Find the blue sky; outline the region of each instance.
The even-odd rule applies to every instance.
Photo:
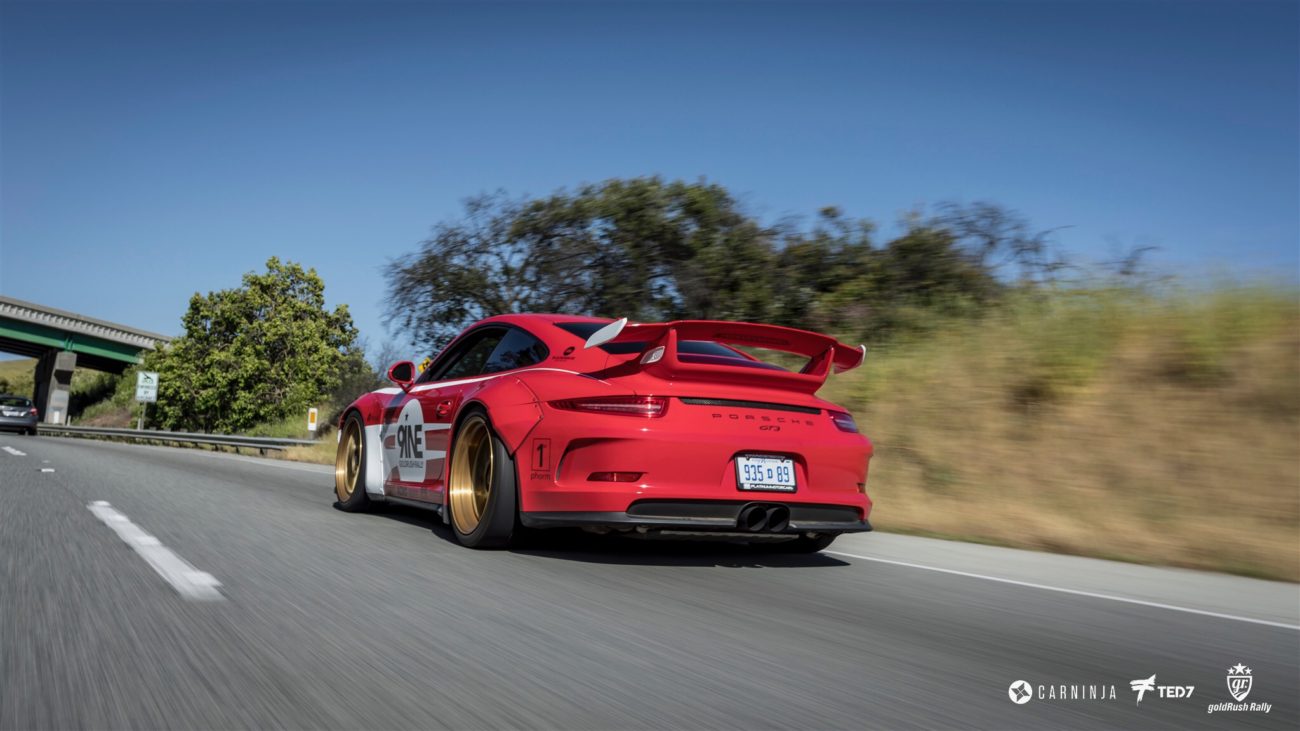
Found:
[[[1016,209],[1041,228],[1063,227],[1057,243],[1082,260],[1106,259],[1122,246],[1160,245],[1154,264],[1192,277],[1214,271],[1295,281],[1300,267],[1300,13],[1295,2],[1130,2],[652,3],[12,2],[0,5],[0,293],[173,334],[191,293],[231,287],[272,254],[313,266],[324,276],[330,303],[347,303],[373,348],[395,337],[382,329],[384,261],[412,250],[433,224],[458,215],[463,197],[493,189],[532,196],[607,178],[650,174],[722,183],[768,221],[834,204],[889,226],[905,210],[946,200],[991,200]]]

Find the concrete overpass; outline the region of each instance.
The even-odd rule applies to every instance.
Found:
[[[119,374],[127,368],[140,362],[144,352],[169,343],[170,337],[37,304],[0,295],[0,351],[37,358],[35,400],[45,423],[63,423],[67,417],[69,389],[73,372],[77,366]]]

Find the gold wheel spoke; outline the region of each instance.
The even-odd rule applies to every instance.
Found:
[[[358,488],[362,466],[362,438],[361,431],[355,420],[349,420],[344,429],[336,459],[336,493],[340,501],[347,501]]]
[[[489,502],[492,487],[493,467],[493,438],[485,419],[479,415],[471,415],[462,425],[455,438],[449,474],[448,495],[454,525],[463,536],[477,529]]]

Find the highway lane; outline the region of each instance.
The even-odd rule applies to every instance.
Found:
[[[0,444],[25,453],[0,455],[0,728],[236,727],[849,728],[1295,728],[1300,722],[1300,593],[1295,586],[883,535],[853,537],[814,557],[778,557],[718,546],[644,544],[568,536],[510,553],[463,550],[429,514],[403,508],[352,516],[332,509],[329,469],[184,450],[59,439],[0,436]],[[185,562],[220,581],[218,600],[189,601],[87,507],[103,500]],[[1007,687],[1018,678],[1036,685],[1114,685],[1116,700],[1010,702]],[[853,556],[915,563],[1288,625],[1261,624],[867,560]],[[1250,700],[1272,703],[1271,713],[1206,713],[1207,704],[1229,701],[1224,675],[1238,661],[1254,669]],[[1195,685],[1190,701],[1146,696],[1139,706],[1128,682],[1157,674],[1157,685]]]

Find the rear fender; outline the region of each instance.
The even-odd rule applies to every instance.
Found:
[[[542,417],[537,396],[518,378],[487,380],[467,395],[461,410],[462,415],[467,407],[477,404],[487,410],[493,428],[500,437],[510,454],[513,456]]]

